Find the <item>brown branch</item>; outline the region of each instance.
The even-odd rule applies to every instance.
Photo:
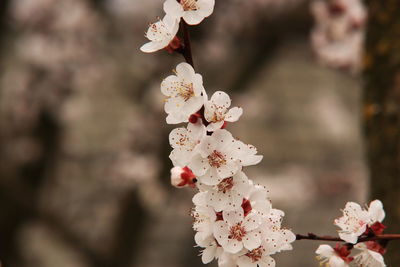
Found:
[[[307,233],[309,234],[307,235],[296,234],[296,240],[311,240],[324,241],[343,242],[347,242],[338,237],[328,236],[319,236],[315,234],[311,233]],[[358,239],[357,243],[369,241],[386,240],[386,241],[395,240],[400,240],[400,234],[381,234],[383,235],[367,236],[363,236]]]
[[[194,65],[191,47],[190,36],[187,23],[182,19],[180,23],[181,28],[183,33],[183,37],[184,45],[183,50],[181,53],[184,57],[187,63],[191,65],[194,69]]]

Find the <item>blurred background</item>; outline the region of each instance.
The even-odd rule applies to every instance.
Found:
[[[138,48],[148,40],[143,36],[148,24],[163,16],[162,0],[3,0],[0,5],[0,258],[4,266],[23,267],[164,267],[203,266],[193,239],[190,213],[193,190],[172,188],[169,183],[170,170],[168,135],[172,128],[165,123],[160,83],[183,58],[163,52],[148,54],[141,53]],[[214,14],[198,26],[190,28],[196,69],[202,74],[207,92],[225,90],[232,96],[234,106],[242,106],[245,112],[239,123],[230,124],[228,129],[243,141],[255,145],[264,158],[261,164],[245,169],[249,177],[268,187],[274,207],[285,210],[286,214],[284,225],[298,233],[336,234],[332,222],[347,201],[366,202],[368,181],[363,152],[359,117],[361,94],[359,78],[321,66],[312,52],[309,37],[313,22],[309,9],[309,2],[304,0],[223,0],[217,1]],[[278,266],[318,266],[315,256],[316,242],[300,241],[295,243],[295,250],[276,256]]]

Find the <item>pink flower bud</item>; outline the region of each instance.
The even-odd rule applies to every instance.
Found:
[[[196,177],[191,170],[187,167],[182,168],[180,167],[175,167],[171,169],[171,184],[175,187],[179,188],[187,186],[193,187],[197,186],[195,184],[197,181]]]

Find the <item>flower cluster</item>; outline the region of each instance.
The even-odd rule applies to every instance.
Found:
[[[316,252],[321,262],[326,264],[331,267],[345,267],[352,263],[356,266],[365,267],[381,267],[386,266],[382,255],[385,253],[385,248],[377,241],[358,242],[363,237],[367,238],[382,234],[386,227],[382,223],[385,216],[382,203],[378,200],[373,200],[365,210],[359,204],[352,202],[347,203],[343,212],[343,216],[335,220],[334,224],[340,228],[339,233],[340,238],[348,243],[341,246],[338,243],[334,249],[328,245],[320,245]],[[355,256],[350,256],[353,247],[359,251]]]
[[[151,41],[145,44],[140,48],[143,52],[148,53],[154,52],[165,48],[167,51],[172,52],[181,48],[182,44],[180,40],[176,35],[179,29],[179,22],[183,19],[188,25],[195,25],[200,23],[206,17],[210,16],[214,10],[215,0],[182,0],[178,1],[174,0],[166,0],[164,3],[165,16],[154,23],[150,24],[145,36]]]
[[[326,64],[337,68],[348,69],[354,72],[359,71],[361,62],[362,51],[367,12],[361,0],[314,0],[311,7],[316,23],[311,35],[312,44],[315,51],[320,60]]]
[[[258,155],[255,147],[234,138],[230,132],[225,129],[228,122],[236,122],[242,114],[242,109],[238,107],[231,107],[231,99],[225,92],[217,91],[208,99],[203,84],[201,75],[196,73],[190,64],[181,63],[176,67],[175,74],[168,77],[161,83],[161,91],[167,97],[165,103],[165,110],[168,115],[166,119],[168,124],[188,123],[186,127],[182,127],[172,130],[169,136],[170,145],[174,148],[170,154],[170,158],[174,166],[171,171],[171,183],[177,187],[196,187],[200,190],[193,198],[194,207],[192,213],[194,220],[193,228],[196,232],[195,239],[198,246],[202,248],[202,263],[207,263],[217,258],[220,266],[274,266],[275,263],[271,255],[283,250],[292,249],[291,244],[297,237],[289,230],[280,227],[284,213],[278,209],[273,209],[266,190],[263,186],[254,184],[243,171],[243,167],[258,164],[263,157]]]

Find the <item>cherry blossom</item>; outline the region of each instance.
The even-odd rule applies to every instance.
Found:
[[[356,262],[358,266],[379,267],[383,267],[387,265],[384,263],[384,259],[381,253],[379,253],[368,248],[371,246],[367,245],[372,243],[366,242],[364,243],[360,243],[353,246],[357,249],[361,250],[361,252],[354,257],[354,261]],[[371,242],[374,243],[376,242]]]
[[[334,224],[341,228],[339,232],[340,238],[350,243],[355,244],[357,243],[358,237],[365,233],[371,227],[379,223],[384,219],[385,215],[382,204],[379,200],[375,200],[370,203],[368,210],[362,209],[360,205],[356,203],[352,202],[348,202],[345,207],[343,211],[343,216],[335,220]],[[385,226],[382,225],[377,225],[380,232]]]
[[[164,10],[166,14],[171,16],[177,19],[183,18],[187,24],[191,25],[195,25],[200,23],[204,18],[210,16],[213,12],[214,7],[215,3],[215,0],[182,0],[178,1],[174,0],[166,0],[164,3]]]
[[[194,71],[193,67],[187,63],[181,63],[177,65],[175,75],[169,75],[161,84],[161,92],[167,97],[164,108],[166,113],[168,114],[166,120],[168,124],[175,124],[183,122],[188,122],[189,116],[195,113],[203,106],[206,95],[203,83],[202,76]]]
[[[206,136],[206,132],[205,127],[199,120],[196,124],[189,123],[187,128],[177,128],[171,131],[169,136],[169,140],[170,144],[173,149],[169,156],[171,160],[175,166],[186,166],[190,161],[195,151],[195,149],[202,139]]]
[[[247,145],[233,138],[229,131],[222,129],[218,129],[210,136],[204,137],[198,146],[197,149],[198,154],[196,154],[188,165],[199,179],[199,181],[207,185],[217,185],[225,178],[231,177],[237,173],[241,168],[243,166],[255,165],[261,161],[262,156],[256,155],[257,151],[255,147],[250,145]]]
[[[262,245],[259,247],[249,251],[243,255],[238,257],[237,263],[239,267],[274,267],[275,265],[275,260],[268,254],[266,249]]]
[[[228,110],[231,104],[231,100],[228,94],[222,91],[218,91],[214,93],[209,101],[205,103],[205,110],[204,115],[206,120],[210,123],[207,127],[207,131],[214,131],[221,128],[225,122],[234,122],[239,119],[243,112],[242,108],[235,107]]]
[[[368,218],[369,220],[368,212],[362,209],[359,204],[352,202],[348,202],[345,207],[343,211],[343,216],[337,219],[335,219],[334,224],[341,228],[339,232],[339,237],[347,242],[354,244],[357,243],[358,237],[363,234],[366,230],[368,225]]]
[[[322,244],[324,245],[320,245],[316,251],[317,257],[317,259],[321,261],[321,266],[324,265],[328,267],[348,267],[349,265],[348,263],[352,261],[354,259],[348,255],[352,252],[345,246],[340,247],[339,243],[335,248],[333,248],[328,245]]]
[[[268,192],[264,186],[258,185],[253,185],[252,190],[249,195],[248,200],[251,206],[252,210],[253,210],[257,213],[263,216],[267,216],[271,215],[272,204],[271,203],[268,197]],[[283,216],[279,218],[281,219],[284,216],[282,215]]]
[[[195,239],[196,242],[200,247],[203,242],[213,236],[213,227],[217,217],[214,209],[208,205],[206,198],[206,192],[198,192],[193,198],[193,203],[196,205],[192,211],[192,216],[194,219],[193,228],[196,232]]]
[[[174,39],[177,33],[179,28],[179,24],[176,18],[166,15],[163,19],[151,24],[150,25],[148,30],[145,36],[151,41],[141,46],[140,50],[146,53],[150,53],[166,48]]]
[[[225,178],[218,184],[213,186],[203,186],[204,189],[208,189],[206,194],[207,202],[218,212],[224,210],[234,210],[241,206],[243,201],[243,198],[251,192],[252,185],[245,174],[241,171],[240,171],[231,177]]]
[[[223,220],[217,221],[214,225],[214,235],[218,242],[223,248],[226,251],[230,253],[236,253],[243,249],[243,247],[249,250],[253,250],[261,245],[261,234],[258,228],[261,223],[261,218],[256,214],[252,213],[245,217],[242,208],[234,211],[223,211]]]

